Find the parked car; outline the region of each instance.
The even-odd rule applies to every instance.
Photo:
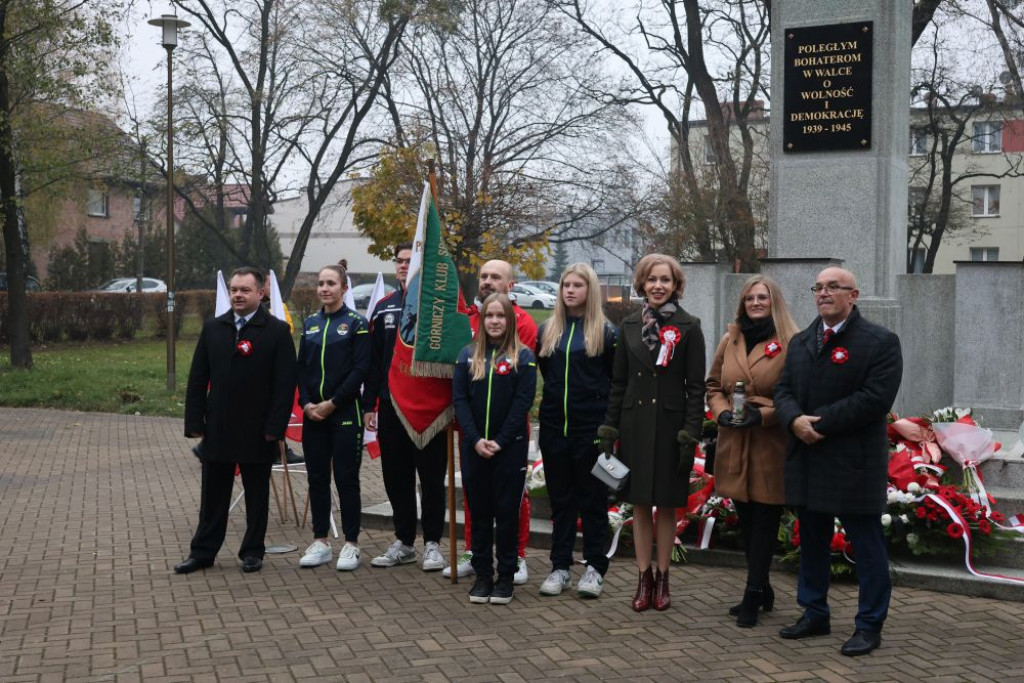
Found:
[[[370,301],[370,297],[374,289],[375,283],[365,283],[359,285],[353,286],[351,291],[356,307],[360,311],[365,312],[369,305]],[[384,297],[395,291],[395,287],[385,283],[384,288],[385,292]]]
[[[136,292],[137,280],[135,277],[125,277],[109,280],[92,291],[107,292]],[[142,280],[142,289],[143,293],[156,292],[167,292],[166,282],[158,279],[145,277]]]
[[[34,277],[30,276],[26,276],[26,291],[40,291],[42,288],[38,280]],[[8,291],[8,281],[6,272],[0,272],[0,291]]]
[[[559,292],[559,286],[557,282],[547,281],[526,281],[518,283],[519,284],[533,287],[551,295],[557,297]]]
[[[523,308],[546,309],[553,309],[555,304],[556,298],[552,295],[525,284],[515,284],[511,291],[515,295],[517,304]]]

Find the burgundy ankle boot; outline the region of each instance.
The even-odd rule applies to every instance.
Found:
[[[637,612],[641,612],[650,608],[654,586],[654,580],[652,568],[648,567],[645,571],[639,573],[639,578],[635,596],[631,605],[633,610]]]
[[[663,611],[669,608],[671,603],[668,581],[668,570],[663,571],[658,570],[655,580],[653,602],[654,608],[659,611]]]

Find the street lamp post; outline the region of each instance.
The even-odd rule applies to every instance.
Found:
[[[167,288],[166,310],[167,314],[167,388],[170,393],[176,389],[175,336],[175,263],[173,167],[173,102],[172,51],[177,46],[178,29],[188,27],[189,23],[172,14],[165,14],[157,19],[151,19],[148,23],[162,28],[162,44],[167,52],[167,187],[166,208]]]

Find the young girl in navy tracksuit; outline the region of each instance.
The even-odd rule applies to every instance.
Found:
[[[369,331],[367,320],[343,304],[347,280],[343,266],[329,265],[319,272],[317,291],[323,307],[305,320],[298,353],[299,403],[303,410],[303,444],[308,482],[314,541],[300,560],[301,567],[312,567],[332,561],[332,550],[327,537],[330,525],[331,501],[330,483],[332,466],[339,497],[342,528],[346,542],[339,554],[337,570],[354,570],[359,564],[358,538],[361,519],[360,470],[362,451],[362,425],[359,399],[362,383],[370,361]]]
[[[525,480],[529,436],[528,415],[536,390],[536,366],[533,352],[521,343],[516,332],[514,309],[506,294],[493,294],[483,302],[481,329],[474,341],[460,353],[454,372],[453,400],[462,438],[460,444],[462,478],[474,526],[471,551],[476,580],[470,592],[470,602],[505,604],[512,600],[514,574],[517,567],[517,527]],[[497,582],[494,582],[494,555],[497,560]]]
[[[588,264],[578,263],[569,266],[561,276],[558,298],[553,314],[540,328],[537,351],[538,365],[544,381],[539,414],[539,443],[552,510],[551,572],[540,588],[541,595],[557,595],[570,586],[577,515],[581,518],[587,568],[576,587],[580,597],[596,598],[600,595],[608,565],[605,549],[608,528],[607,515],[608,488],[592,475],[591,471],[599,455],[598,427],[602,424],[607,407],[617,335],[615,328],[606,320],[601,307],[600,284],[595,271]]]

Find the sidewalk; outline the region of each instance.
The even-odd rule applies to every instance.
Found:
[[[1019,604],[896,587],[882,648],[867,658],[840,657],[837,649],[852,632],[856,586],[842,584],[832,589],[833,635],[802,641],[782,641],[776,631],[798,618],[793,574],[776,576],[777,606],[755,629],[738,629],[724,611],[742,595],[744,578],[741,570],[692,565],[672,569],[673,606],[668,612],[636,614],[629,609],[636,573],[625,558],[613,562],[602,598],[584,602],[572,594],[543,599],[537,592],[548,566],[542,550],[529,553],[530,580],[509,606],[469,605],[467,580],[453,587],[437,573],[425,574],[413,565],[384,570],[370,568],[368,561],[392,540],[389,533],[371,530],[362,534],[363,566],[354,573],[337,573],[331,565],[302,571],[296,565],[310,534],[281,519],[272,498],[268,544],[294,543],[300,552],[268,557],[260,574],[242,575],[235,557],[245,522],[241,509],[232,514],[226,544],[213,568],[187,576],[174,576],[170,567],[185,557],[198,512],[199,470],[179,420],[0,408],[0,681],[285,681],[311,679],[364,681],[523,680],[983,681],[1024,680],[1024,611]],[[385,501],[378,460],[363,462],[363,506]],[[305,486],[299,479],[299,511],[301,516]]]

